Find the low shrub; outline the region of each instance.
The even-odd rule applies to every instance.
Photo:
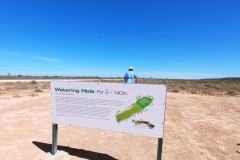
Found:
[[[179,90],[175,88],[172,90],[172,92],[177,93],[179,92]]]
[[[190,92],[192,93],[190,94],[198,94],[198,92],[194,90]]]
[[[235,96],[239,94],[238,93],[237,91],[233,89],[229,89],[227,93],[227,95],[231,96]]]
[[[37,84],[38,83],[34,80],[33,80],[29,83],[33,85]]]
[[[44,92],[40,89],[35,89],[34,93],[35,92]]]

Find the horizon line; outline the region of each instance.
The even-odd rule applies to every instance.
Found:
[[[68,75],[26,75],[18,74],[16,75],[0,75],[0,79],[2,77],[7,77],[24,78],[31,77],[42,78],[46,77],[53,78],[84,78],[97,78],[102,79],[111,78],[115,79],[124,78],[120,76],[97,76],[81,75],[72,76]],[[208,77],[202,78],[170,78],[164,77],[166,78],[160,77],[139,77],[139,79],[162,79],[179,80],[206,80],[223,79],[240,79],[240,76],[228,76],[226,77],[216,77],[206,78]]]

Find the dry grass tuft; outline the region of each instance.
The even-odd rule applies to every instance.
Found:
[[[39,95],[36,93],[29,93],[28,96],[34,97]]]
[[[20,98],[21,97],[20,93],[14,92],[12,96],[14,98]]]

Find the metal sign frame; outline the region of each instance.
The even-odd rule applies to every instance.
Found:
[[[54,155],[57,153],[57,149],[58,137],[58,124],[52,123],[52,149],[51,154]],[[157,154],[157,160],[162,160],[162,156],[163,144],[163,138],[158,138]],[[167,85],[168,83],[167,79],[166,78],[165,84],[168,89]],[[166,113],[166,99],[165,101],[165,111]],[[163,128],[163,137],[164,135],[164,126]],[[165,114],[164,115],[164,123],[165,121]],[[167,99],[167,95],[166,93],[166,97]]]

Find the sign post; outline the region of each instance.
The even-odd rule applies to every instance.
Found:
[[[163,142],[163,138],[158,138],[157,154],[157,160],[162,160],[162,154]],[[168,79],[166,79],[165,82],[166,88],[168,84]],[[167,96],[166,94],[165,100],[165,104],[163,105],[166,105],[166,100]],[[164,114],[164,122],[165,120],[165,112]],[[166,90],[167,92],[167,87]]]
[[[58,124],[54,124],[53,122],[52,127],[52,155],[55,155],[57,152],[57,146],[58,132]]]
[[[164,126],[167,90],[167,85],[136,84],[105,83],[85,82],[54,81],[51,82],[52,104],[52,154],[55,155],[57,151],[57,144],[58,124],[72,125],[84,128],[92,128],[113,131],[158,138],[157,160],[161,160],[163,139]]]
[[[163,139],[162,138],[158,138],[158,142],[157,153],[157,160],[162,160],[162,151],[163,143]]]

